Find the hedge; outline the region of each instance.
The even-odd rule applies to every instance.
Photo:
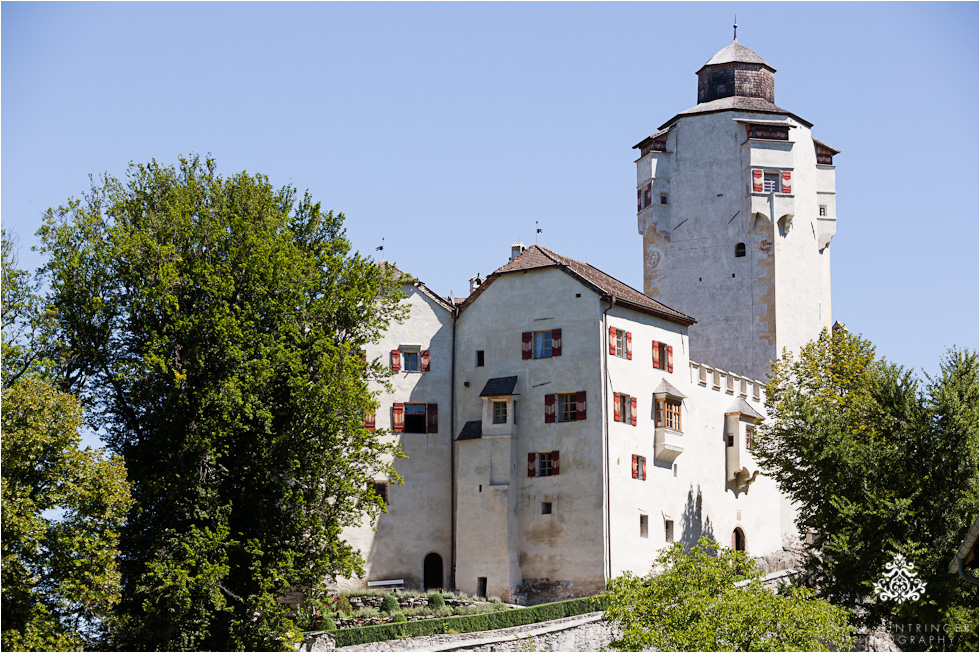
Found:
[[[376,625],[357,628],[341,629],[335,633],[335,645],[339,647],[364,644],[400,638],[452,633],[463,633],[493,630],[531,624],[568,617],[604,609],[605,605],[599,601],[598,597],[585,597],[518,609],[469,615],[415,621],[404,623]]]

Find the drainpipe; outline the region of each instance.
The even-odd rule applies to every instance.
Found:
[[[455,421],[456,408],[455,401],[455,372],[456,350],[456,326],[459,313],[458,308],[454,307],[451,314],[453,319],[452,336],[451,369],[451,397],[450,412],[451,426],[450,430],[451,496],[451,551],[449,584],[455,591],[456,557],[456,498]]]
[[[603,373],[601,398],[603,403],[602,410],[604,417],[603,429],[604,465],[604,484],[605,514],[606,520],[604,537],[606,545],[606,558],[604,572],[606,586],[612,577],[611,528],[610,471],[609,425],[608,396],[608,341],[609,333],[607,321],[607,314],[615,303],[615,296],[607,295],[601,299],[610,303],[604,311],[602,322],[603,330],[601,340],[603,347],[600,353]]]

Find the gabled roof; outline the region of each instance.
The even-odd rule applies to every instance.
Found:
[[[660,303],[588,264],[562,256],[540,245],[533,245],[520,255],[492,273],[460,306],[460,310],[464,310],[499,277],[506,274],[548,268],[557,268],[575,279],[597,294],[613,299],[617,303],[686,326],[696,323],[695,319]]]
[[[840,153],[840,151],[825,143],[814,138],[813,141],[815,145],[825,148],[831,151],[835,155]]]
[[[455,305],[449,298],[441,296],[430,289],[423,283],[412,275],[405,272],[399,269],[392,263],[382,260],[377,264],[391,273],[393,280],[402,284],[412,285],[425,295],[432,299],[443,308],[451,312],[455,309]]]
[[[653,391],[653,394],[667,394],[679,399],[684,399],[688,397],[682,393],[665,379],[663,379]]]
[[[726,411],[726,414],[733,414],[738,413],[744,416],[750,417],[761,420],[765,418],[748,404],[743,397],[738,397]]]
[[[508,396],[513,395],[518,378],[517,376],[492,378],[488,380],[480,394],[480,397]]]

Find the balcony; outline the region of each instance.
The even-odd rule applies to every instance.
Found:
[[[683,433],[675,430],[664,427],[657,427],[655,430],[655,456],[656,460],[666,463],[671,463],[684,451],[683,444]]]
[[[739,396],[725,414],[726,476],[726,481],[736,493],[747,490],[748,486],[754,482],[759,474],[758,466],[750,452],[756,424],[764,417],[753,409],[743,398]]]

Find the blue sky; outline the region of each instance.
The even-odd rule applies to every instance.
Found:
[[[834,317],[875,342],[881,355],[915,369],[935,373],[940,355],[949,345],[978,348],[978,5],[974,3],[136,3],[2,3],[2,223],[19,236],[21,266],[31,268],[42,262],[30,249],[43,211],[85,191],[90,173],[124,176],[129,161],[174,163],[180,154],[213,154],[223,174],[263,172],[277,185],[290,183],[345,215],[353,246],[371,255],[384,237],[384,255],[440,293],[465,296],[468,277],[503,265],[513,241],[535,242],[535,220],[543,230],[538,242],[642,289],[642,241],[636,230],[634,145],[675,114],[696,104],[696,70],[732,40],[732,15],[738,14],[739,40],[776,67],[776,104],[814,123],[813,136],[837,148],[838,233],[831,246]]]

